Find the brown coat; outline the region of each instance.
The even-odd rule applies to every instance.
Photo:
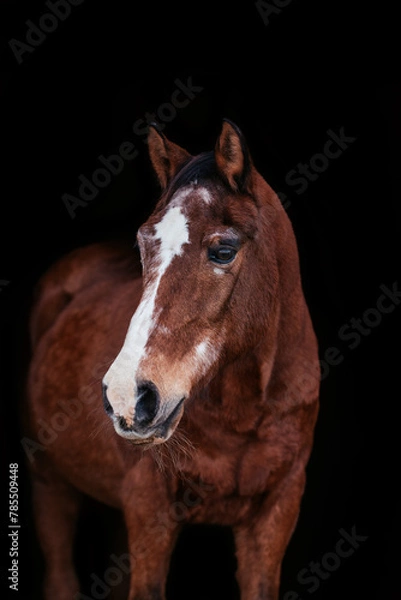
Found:
[[[33,353],[28,390],[26,437],[41,444],[31,454],[38,535],[46,558],[45,599],[72,600],[79,587],[71,562],[73,528],[82,492],[124,511],[131,558],[130,600],[163,599],[170,557],[180,528],[185,522],[214,523],[232,526],[236,544],[241,600],[278,600],[281,561],[296,523],[305,482],[305,467],[311,450],[318,407],[319,367],[316,340],[301,286],[298,253],[291,225],[276,195],[254,168],[241,132],[226,120],[213,154],[193,158],[152,128],[149,138],[150,157],[163,189],[160,201],[138,238],[145,274],[144,283],[133,251],[122,244],[95,245],[74,251],[51,268],[41,281],[31,321]],[[115,360],[123,345],[132,316],[140,303],[148,311],[146,290],[155,290],[153,316],[158,326],[149,326],[135,374],[129,370],[135,341],[127,345],[125,363]],[[182,189],[191,189],[186,201],[177,207],[184,216],[189,238],[179,248],[173,238],[169,247],[155,232]],[[160,275],[164,248],[176,247],[162,277]],[[100,383],[104,383],[104,410]]]

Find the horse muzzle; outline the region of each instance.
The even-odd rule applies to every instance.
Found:
[[[107,385],[103,384],[103,402],[105,410],[113,422],[115,430],[119,435],[138,445],[163,443],[171,436],[178,424],[183,414],[185,397],[173,400],[162,400],[155,384],[149,381],[138,383],[135,401],[127,408],[125,403],[114,403],[114,408],[110,400]]]

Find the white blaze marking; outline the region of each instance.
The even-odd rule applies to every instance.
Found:
[[[176,192],[170,202],[170,206],[175,206],[182,205],[185,201],[188,196],[192,194],[194,195],[194,199],[199,196],[204,202],[208,204],[212,201],[212,197],[208,190],[203,187],[199,187],[195,184],[190,184],[190,185]]]
[[[106,374],[104,380],[107,385],[115,382],[114,392],[123,400],[124,394],[122,387],[130,390],[129,397],[134,392],[136,375],[141,360],[145,355],[147,342],[150,334],[156,324],[157,318],[155,314],[155,303],[159,285],[163,275],[171,263],[174,257],[181,254],[183,245],[188,243],[189,239],[188,230],[188,223],[181,210],[180,203],[189,192],[184,190],[176,195],[172,200],[170,207],[161,220],[155,227],[156,233],[154,238],[155,242],[160,241],[159,256],[159,262],[157,266],[157,274],[154,280],[146,289],[139,305],[131,320],[129,327],[122,349]]]
[[[212,197],[209,192],[206,188],[199,188],[197,191],[206,204],[208,204],[211,202],[212,198]]]
[[[194,349],[194,360],[196,368],[203,374],[206,373],[210,366],[214,364],[217,359],[219,355],[219,351],[217,347],[213,344],[211,340],[207,337],[201,342],[196,345]]]
[[[210,340],[206,339],[201,342],[195,347],[195,353],[196,357],[200,359],[202,362],[206,362],[207,357],[209,348],[209,341]]]

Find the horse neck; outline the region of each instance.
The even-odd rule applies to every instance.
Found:
[[[270,315],[268,329],[260,332],[260,341],[251,350],[233,362],[224,366],[208,386],[198,394],[188,413],[189,420],[203,422],[207,427],[209,418],[214,418],[216,426],[244,433],[255,430],[263,417],[275,411],[281,411],[279,389],[286,385],[286,380],[299,377],[299,368],[300,357],[305,349],[305,357],[312,356],[316,349],[314,336],[308,311],[302,291],[297,245],[291,224],[277,197],[275,232],[277,236],[276,254],[278,273],[278,286],[275,305],[269,307]],[[284,411],[288,407],[286,401],[282,401]]]

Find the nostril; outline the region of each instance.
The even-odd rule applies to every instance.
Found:
[[[127,422],[125,418],[121,416],[120,415],[117,419],[119,425],[122,430],[128,430],[129,428]]]
[[[103,403],[106,413],[110,416],[114,413],[113,409],[107,397],[107,385],[103,383],[102,386]]]
[[[156,386],[151,382],[144,382],[140,384],[139,383],[137,392],[138,398],[135,409],[135,420],[140,425],[148,425],[153,420],[157,413],[159,405],[159,395]]]

